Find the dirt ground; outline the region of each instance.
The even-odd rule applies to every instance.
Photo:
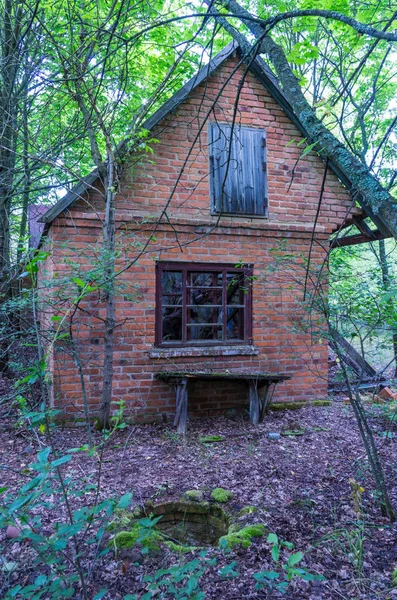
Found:
[[[269,412],[263,424],[252,426],[242,415],[191,420],[186,440],[178,439],[171,425],[135,425],[116,432],[108,441],[103,456],[100,484],[100,499],[133,492],[133,505],[143,505],[147,500],[162,501],[178,499],[186,490],[201,489],[208,500],[213,487],[222,487],[234,493],[225,508],[235,514],[249,504],[259,509],[249,517],[251,523],[260,523],[304,553],[302,565],[312,572],[324,575],[327,581],[303,582],[294,579],[284,597],[293,600],[359,599],[364,600],[397,598],[397,591],[392,584],[392,573],[397,566],[397,527],[381,516],[374,485],[351,407],[336,398],[331,407],[307,407],[298,411]],[[255,538],[248,549],[239,547],[227,552],[215,547],[208,548],[207,557],[217,559],[216,565],[210,566],[199,582],[206,599],[280,598],[279,591],[256,590],[253,574],[263,570],[274,570],[269,545],[264,538]],[[142,598],[147,588],[143,576],[182,560],[191,561],[198,551],[178,557],[168,550],[144,556],[137,565],[134,556],[109,554],[92,565],[91,598],[104,587],[108,587],[107,600],[122,599],[126,593]],[[0,424],[0,458],[2,481],[11,491],[26,480],[21,474],[34,459],[38,443],[29,431],[15,428],[13,418],[4,418]],[[393,435],[384,436],[391,424],[383,418],[381,408],[367,405],[378,444],[392,501],[397,509],[397,445]],[[0,534],[0,555],[17,563],[17,568],[6,585],[31,582],[37,574],[29,542],[7,541],[4,530]],[[80,451],[63,469],[75,484],[86,482],[92,474],[97,477],[98,459]],[[54,434],[55,446],[62,452],[88,442],[83,429],[57,429]],[[361,507],[356,504],[351,477],[363,488]],[[222,435],[223,442],[203,444],[199,438],[205,435]],[[224,577],[220,569],[234,561],[236,577]],[[51,530],[53,517],[43,509],[43,532]],[[82,498],[72,500],[76,503],[90,504],[95,496],[93,492]],[[287,434],[275,440],[268,438],[269,433]]]

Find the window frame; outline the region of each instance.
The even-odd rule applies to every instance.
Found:
[[[188,309],[187,296],[187,277],[190,272],[226,272],[244,273],[246,277],[253,277],[253,264],[245,264],[240,267],[230,263],[204,263],[173,261],[157,261],[156,266],[156,298],[155,321],[155,346],[161,348],[171,348],[219,346],[235,346],[248,345],[252,344],[252,279],[245,295],[244,312],[244,339],[200,340],[195,340],[191,341],[187,340],[187,313]],[[163,320],[162,315],[162,274],[166,271],[182,271],[182,340],[168,341],[162,341]],[[224,309],[228,306],[225,302],[225,290],[227,282],[223,276],[222,287],[222,309],[226,315]],[[225,322],[222,323],[222,333],[224,338],[224,332]]]
[[[268,180],[267,157],[267,130],[259,127],[246,126],[236,122],[234,129],[241,129],[249,131],[261,133],[263,141],[263,155],[261,161],[264,174],[263,178],[263,189],[264,199],[263,212],[247,212],[225,211],[218,210],[216,204],[216,197],[217,179],[214,153],[216,149],[212,147],[216,138],[214,133],[217,128],[221,133],[223,127],[232,127],[229,123],[214,121],[210,121],[208,128],[209,167],[210,179],[210,214],[213,216],[242,217],[260,219],[269,219],[269,191]],[[228,147],[231,151],[229,143]]]

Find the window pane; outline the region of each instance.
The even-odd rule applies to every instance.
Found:
[[[168,307],[166,308],[162,308],[162,341],[182,341],[182,308],[178,307]]]
[[[227,339],[244,339],[244,309],[238,308],[227,308]]]
[[[215,285],[221,285],[222,281],[218,284],[219,274],[210,272],[189,272],[189,282],[190,286],[199,287],[210,287]]]
[[[188,309],[188,322],[197,324],[202,323],[210,324],[213,323],[220,323],[219,310],[221,309],[218,307],[214,307],[210,306],[208,307],[196,307]]]
[[[195,341],[208,340],[222,340],[222,328],[216,325],[187,325],[187,337],[188,341]]]
[[[227,299],[226,301],[228,305],[233,304],[245,305],[245,298],[247,290],[244,273],[232,273],[228,272],[227,275]]]
[[[182,297],[181,295],[171,294],[163,294],[162,299],[162,305],[165,306],[182,306]]]
[[[182,292],[182,271],[163,271],[162,276],[162,294],[173,294]]]
[[[218,306],[222,304],[222,289],[212,288],[194,288],[189,290],[188,291],[188,304],[193,305],[218,305]]]

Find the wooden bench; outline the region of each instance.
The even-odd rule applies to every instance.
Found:
[[[250,406],[249,413],[251,423],[256,424],[262,422],[266,411],[271,401],[276,384],[291,378],[288,374],[272,374],[255,372],[245,373],[226,370],[222,372],[198,371],[163,371],[155,373],[155,378],[162,380],[175,387],[176,397],[176,410],[174,424],[177,428],[178,433],[185,434],[187,427],[187,418],[189,385],[192,381],[197,380],[224,381],[224,380],[239,381],[246,383],[249,391],[249,402]]]

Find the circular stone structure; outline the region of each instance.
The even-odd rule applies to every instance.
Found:
[[[184,545],[199,546],[217,545],[220,537],[227,535],[230,522],[230,517],[221,507],[204,502],[174,501],[155,505],[151,510],[155,517],[162,517],[156,526],[161,531],[171,539]]]

